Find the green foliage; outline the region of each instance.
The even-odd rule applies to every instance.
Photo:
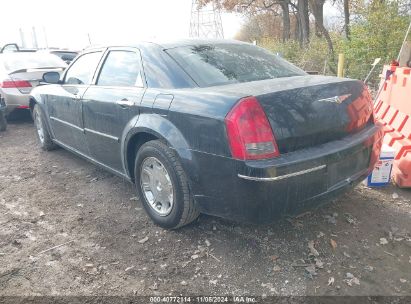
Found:
[[[284,43],[279,40],[275,40],[266,38],[258,42],[258,45],[271,51],[283,57],[306,71],[317,71],[322,74],[325,68],[326,74],[329,69],[330,60],[328,58],[328,50],[326,41],[324,39],[312,36],[309,43],[305,48],[301,48],[298,41],[290,40]]]
[[[375,58],[381,58],[381,64],[389,64],[392,60],[397,58],[402,43],[410,20],[409,16],[401,15],[398,6],[398,1],[386,2],[382,3],[378,1],[367,7],[361,13],[362,19],[351,26],[351,40],[340,40],[337,47],[339,51],[344,53],[346,58],[346,74],[348,77],[364,79],[368,72]]]
[[[372,2],[372,4],[365,6],[356,13],[351,24],[351,35],[350,40],[346,39],[343,35],[337,32],[330,32],[332,38],[336,54],[335,58],[338,59],[338,53],[345,53],[345,65],[344,69],[346,77],[360,79],[364,79],[368,73],[375,58],[381,58],[380,65],[389,64],[392,60],[397,58],[405,34],[410,21],[409,11],[401,9],[403,0],[393,0],[384,2],[378,1]],[[281,41],[267,38],[258,41],[259,45],[281,55],[283,57],[307,71],[317,71],[322,74],[325,70],[326,75],[335,75],[337,63],[332,61],[329,56],[326,42],[324,38],[312,36],[309,44],[301,49],[297,41],[289,41],[283,44]],[[378,66],[373,76],[372,81],[375,85],[378,81],[378,71],[381,71],[381,66]]]

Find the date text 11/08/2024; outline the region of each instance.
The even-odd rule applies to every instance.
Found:
[[[150,297],[150,303],[258,303],[257,297],[243,296],[234,296],[230,297],[224,296],[158,296],[154,297]]]

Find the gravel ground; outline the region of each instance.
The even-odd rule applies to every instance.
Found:
[[[0,295],[188,295],[233,295],[411,295],[411,192],[390,186],[383,189],[371,189],[361,186],[325,207],[292,219],[285,219],[266,226],[246,225],[203,215],[194,223],[177,231],[165,231],[153,225],[136,199],[132,185],[113,175],[62,149],[51,152],[42,152],[38,147],[32,122],[28,119],[11,122],[7,131],[0,134]]]

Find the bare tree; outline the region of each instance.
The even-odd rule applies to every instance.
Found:
[[[344,12],[344,23],[345,35],[347,39],[350,39],[350,13],[349,4],[349,0],[343,0]]]
[[[310,32],[309,27],[309,15],[308,4],[308,0],[298,0],[297,3],[297,12],[298,12],[300,35],[299,40],[301,45],[303,45],[308,44],[309,40],[309,36]]]
[[[291,35],[291,24],[290,20],[289,1],[287,0],[285,1],[280,1],[280,5],[282,10],[283,24],[283,36],[282,38],[284,42],[290,39]]]
[[[251,15],[259,14],[264,13],[272,13],[273,17],[277,16],[281,9],[282,23],[283,23],[282,30],[282,40],[285,41],[289,40],[291,36],[291,30],[290,13],[289,8],[290,0],[202,0],[201,5],[206,5],[210,2],[215,1],[223,8],[228,11],[233,11],[247,13]]]
[[[324,16],[323,9],[325,1],[326,0],[310,0],[310,7],[315,19],[315,22],[316,34],[321,37],[322,35],[326,39],[329,51],[330,57],[331,55],[332,60],[334,60],[334,50],[332,41],[328,31],[325,27],[324,24]]]

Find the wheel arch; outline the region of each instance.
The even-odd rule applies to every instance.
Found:
[[[47,130],[51,136],[53,138],[54,138],[54,134],[50,124],[50,122],[47,115],[47,110],[45,105],[41,97],[41,95],[37,94],[35,95],[30,95],[29,100],[29,108],[33,119],[34,119],[33,114],[33,112],[35,105],[38,105],[43,115],[44,115],[45,123]]]
[[[44,115],[46,111],[44,107],[45,107],[44,101],[42,100],[42,96],[39,94],[34,93],[34,95],[32,91],[32,93],[29,97],[29,107],[32,117],[33,115],[34,106],[37,104],[39,105]]]
[[[152,140],[156,140],[161,139],[150,132],[145,131],[141,131],[134,134],[130,137],[126,144],[125,153],[125,163],[126,171],[132,181],[134,181],[135,176],[134,175],[134,164],[137,153],[141,146],[145,143]]]
[[[29,107],[31,112],[33,111],[34,107],[37,102],[35,99],[36,98],[30,97],[29,100]]]
[[[182,133],[168,119],[157,114],[141,114],[136,123],[128,132],[123,145],[124,149],[123,153],[124,157],[125,171],[133,182],[134,180],[134,164],[137,153],[140,147],[145,143],[151,140],[160,140],[166,144],[169,147],[174,150],[186,174],[190,184],[198,180],[198,172],[196,162],[187,142]]]
[[[29,105],[31,112],[34,108],[35,104],[38,104],[42,106],[44,105],[44,103],[42,99],[42,95],[37,93],[37,90],[32,90],[36,92],[31,92],[30,96],[29,97]]]

